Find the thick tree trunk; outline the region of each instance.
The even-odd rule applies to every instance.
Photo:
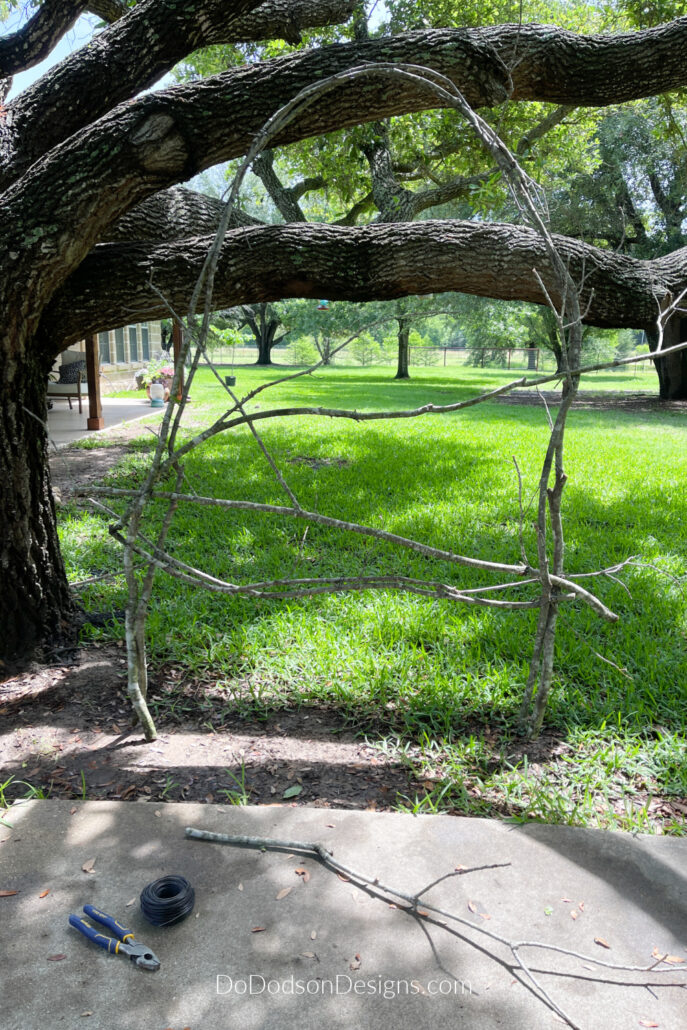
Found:
[[[47,368],[27,350],[20,359],[7,361],[2,371],[3,404],[0,413],[0,525],[4,526],[0,560],[2,590],[0,594],[0,654],[4,660],[27,655],[40,644],[52,650],[73,642],[73,605],[59,548],[54,503],[49,480],[47,431],[39,425],[46,420],[46,390]]]
[[[271,351],[274,344],[275,333],[278,327],[278,323],[274,321],[266,323],[263,320],[260,325],[260,332],[256,337],[256,341],[258,349],[258,358],[256,362],[257,366],[268,366],[272,364]]]
[[[259,366],[268,366],[272,364],[271,355],[271,342],[266,335],[262,335],[261,337],[257,338],[258,356],[256,363]]]
[[[398,356],[397,371],[394,379],[409,379],[409,338],[410,324],[404,320],[399,321],[398,342]]]
[[[661,400],[687,400],[687,351],[682,351],[654,361],[659,381],[659,391]],[[667,348],[687,340],[687,318],[673,317],[665,327],[662,347]],[[658,341],[658,333],[647,333],[650,349],[655,351]]]

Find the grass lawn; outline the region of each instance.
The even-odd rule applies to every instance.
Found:
[[[541,741],[526,748],[512,730],[527,673],[536,612],[499,613],[398,593],[363,593],[274,602],[233,599],[192,590],[161,575],[148,625],[151,663],[182,667],[189,676],[226,692],[226,708],[260,714],[278,707],[334,707],[380,746],[403,756],[425,780],[422,792],[399,803],[410,811],[449,811],[651,831],[683,832],[687,776],[685,733],[687,666],[685,575],[687,571],[687,426],[675,412],[605,410],[574,410],[568,422],[565,505],[568,572],[589,572],[633,554],[652,567],[628,567],[621,582],[595,580],[599,596],[621,616],[618,625],[603,624],[587,607],[565,606],[557,639],[556,674]],[[363,522],[465,554],[508,562],[519,559],[516,457],[524,479],[526,501],[532,497],[548,432],[543,409],[492,402],[449,415],[363,423],[314,417],[262,421],[260,431],[301,504],[332,516]],[[402,551],[376,541],[272,516],[181,506],[169,540],[183,560],[235,582],[306,576],[398,572],[468,587],[488,581],[480,574]],[[393,382],[391,369],[336,368],[276,386],[255,399],[261,410],[299,404],[378,411],[452,402],[515,377],[502,369],[429,368],[414,370],[411,381]],[[276,503],[289,503],[247,428],[214,438],[185,462],[188,481],[198,493]],[[120,555],[101,514],[73,506],[62,511],[61,539],[72,581],[118,570]],[[188,434],[225,409],[223,391],[205,370],[195,384],[186,418]],[[82,589],[85,606],[92,611],[121,609],[125,596],[117,577]],[[656,377],[608,373],[585,380],[583,390],[656,390]],[[151,441],[149,433],[107,480],[128,487],[143,475]],[[236,389],[242,393],[281,374],[279,370],[239,368]],[[93,638],[122,637],[116,619],[105,629],[87,629]],[[171,689],[154,700],[160,713],[180,702]],[[524,534],[529,555],[536,553],[530,517]]]

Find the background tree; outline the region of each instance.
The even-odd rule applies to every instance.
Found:
[[[350,351],[356,362],[364,367],[380,363],[382,358],[382,351],[379,344],[371,334],[363,331],[350,345]]]
[[[258,353],[256,364],[260,366],[266,366],[272,364],[272,349],[286,338],[289,331],[285,330],[278,335],[279,329],[283,326],[284,306],[276,304],[261,303],[253,305],[241,305],[238,323],[239,328],[245,325],[249,328],[257,345]]]

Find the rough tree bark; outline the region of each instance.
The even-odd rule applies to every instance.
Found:
[[[654,363],[659,379],[659,390],[661,399],[668,400],[687,400],[687,358],[684,352],[678,352],[662,358],[657,358]],[[687,340],[687,317],[676,317],[669,321],[664,332],[661,349],[666,349],[676,344]],[[659,340],[658,333],[654,330],[647,332],[647,337],[651,351],[656,351]]]
[[[687,86],[687,18],[641,33],[583,37],[549,26],[501,26],[472,30],[432,30],[316,48],[153,93],[140,94],[189,52],[209,44],[294,34],[293,25],[321,24],[348,15],[349,0],[265,0],[148,0],[128,10],[114,0],[99,0],[92,6],[116,22],[0,110],[0,350],[4,403],[0,441],[0,563],[7,588],[0,601],[3,657],[64,633],[71,607],[56,535],[46,466],[44,377],[55,354],[86,333],[167,314],[158,289],[183,313],[207,246],[179,209],[177,184],[217,162],[243,155],[265,121],[306,85],[357,66],[403,62],[426,66],[451,78],[474,107],[532,100],[568,105],[607,105]],[[546,276],[546,260],[532,235],[516,227],[423,222],[419,225],[383,225],[360,229],[305,225],[237,228],[229,234],[217,281],[218,306],[265,302],[291,296],[372,299],[449,289],[543,301],[532,293],[532,264]],[[588,318],[596,324],[648,328],[664,295],[676,295],[687,280],[687,253],[680,251],[654,262],[634,262],[562,238],[560,245],[576,271],[583,261],[594,290]],[[435,93],[409,79],[392,87],[382,75],[338,85],[325,103],[312,106],[270,143],[275,146],[353,125],[436,106]],[[0,79],[4,82],[38,52],[28,33],[4,37],[0,51]],[[54,0],[42,12],[60,11],[65,23],[85,5]]]
[[[49,479],[47,454],[48,442],[45,426],[46,408],[46,378],[53,361],[30,349],[18,351],[0,367],[0,385],[3,401],[0,411],[0,460],[2,467],[0,486],[0,509],[3,539],[0,566],[3,584],[1,608],[2,653],[8,656],[42,643],[53,653],[72,642],[71,625],[74,607],[67,584],[57,537],[55,510]]]

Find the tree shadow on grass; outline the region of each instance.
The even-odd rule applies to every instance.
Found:
[[[347,426],[342,431],[290,422],[265,430],[265,437],[303,505],[478,557],[515,563],[519,557],[516,479],[505,447],[489,450],[489,431],[514,433],[533,469],[540,460],[539,444],[546,436],[542,412],[486,405],[469,413],[466,432],[457,435],[455,419],[410,420],[392,440],[381,425]],[[687,677],[681,632],[683,603],[668,582],[648,570],[631,570],[632,599],[612,581],[594,581],[605,600],[622,614],[619,626],[608,628],[584,610],[566,608],[559,645],[558,682],[548,714],[551,726],[594,726],[618,717],[636,727],[659,723],[672,731],[685,729],[678,687]],[[455,605],[413,599],[420,614],[395,628],[392,639],[431,656],[445,635],[457,632],[461,646],[445,648],[442,689],[425,701],[421,690],[401,690],[409,666],[387,669],[383,645],[374,668],[342,704],[348,711],[359,704],[379,713],[391,704],[404,713],[410,726],[439,731],[468,719],[486,725],[496,717],[512,721],[531,648],[532,615],[467,614]],[[400,572],[470,586],[485,584],[487,577],[369,539],[310,526],[287,519],[181,507],[172,536],[173,547],[191,562],[235,581],[303,576]],[[335,601],[314,599],[253,603],[195,594],[161,577],[152,630],[152,652],[158,662],[182,656],[163,642],[183,627],[189,653],[201,650],[200,664],[232,676],[241,664],[250,666],[261,647],[280,646],[300,619],[337,619]],[[588,487],[573,476],[565,494],[569,570],[587,573],[638,552],[684,562],[685,548],[676,532],[682,508],[656,488],[617,485],[609,491],[603,478]],[[188,462],[189,477],[199,492],[285,503],[284,497],[247,431],[214,443]],[[643,414],[578,412],[570,443],[572,454],[585,452],[602,426],[607,434],[646,422]],[[384,637],[395,617],[362,595],[359,624]],[[473,689],[476,681],[490,678],[494,663],[506,667],[510,692]],[[271,642],[245,650],[245,634],[257,628],[260,640],[269,641],[271,622],[276,628]],[[628,673],[603,664],[592,651],[606,655]],[[318,673],[306,657],[300,671],[306,678]],[[87,565],[89,541],[81,541],[81,562]],[[526,519],[526,543],[534,554],[533,536]],[[98,584],[92,597],[107,597],[107,588]],[[349,388],[355,393],[370,381],[367,377]],[[657,424],[675,429],[672,415]],[[131,485],[131,471],[124,469],[121,482]],[[472,682],[460,672],[467,667],[474,671]],[[340,383],[325,383],[324,388],[339,391]],[[379,386],[370,389],[379,404]],[[451,611],[437,620],[437,610]]]

